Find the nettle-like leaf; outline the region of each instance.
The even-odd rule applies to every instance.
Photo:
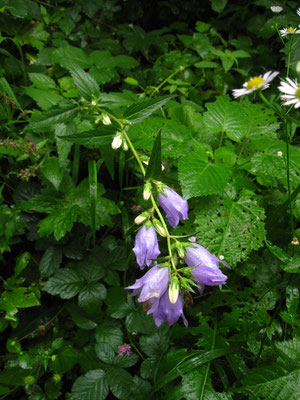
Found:
[[[260,395],[263,399],[290,400],[298,400],[300,395],[300,369],[289,371],[278,364],[251,370],[243,382],[244,388],[251,390],[259,399]]]
[[[80,95],[85,99],[89,101],[99,98],[100,94],[100,91],[97,82],[87,73],[83,70],[78,67],[72,67],[71,70],[71,74],[74,81],[75,86],[78,88],[79,92]]]
[[[132,123],[136,123],[142,121],[152,114],[159,108],[166,104],[174,96],[165,96],[163,97],[151,98],[135,103],[130,106],[124,111],[123,118],[128,120]]]
[[[210,200],[206,199],[199,203],[195,211],[196,216],[195,221],[196,226],[201,232],[198,236],[198,243],[207,248],[211,253],[215,254],[219,257],[224,256],[226,261],[233,267],[239,262],[246,259],[252,250],[256,250],[262,246],[265,236],[264,220],[265,218],[264,209],[260,207],[254,194],[249,193],[243,193],[236,199],[231,195],[225,195],[221,197],[216,197]]]
[[[101,368],[96,370],[92,370],[88,372],[84,375],[77,378],[72,388],[71,396],[71,400],[104,400],[106,397],[109,391],[105,373]]]
[[[204,196],[219,193],[223,191],[229,180],[232,171],[223,163],[213,163],[203,160],[203,152],[196,151],[191,154],[181,158],[178,166],[179,180],[181,184],[183,194],[186,199],[197,196]]]
[[[235,141],[240,142],[243,137],[244,139],[247,129],[247,115],[243,108],[241,104],[236,102],[232,102],[228,96],[221,96],[213,103],[207,103],[206,107],[208,111],[204,114],[203,119],[204,125],[207,131],[214,133],[225,132],[229,138]]]

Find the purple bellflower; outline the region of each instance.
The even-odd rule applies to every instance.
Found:
[[[169,283],[169,273],[167,267],[161,268],[154,266],[141,278],[136,280],[134,284],[124,289],[133,289],[132,295],[136,295],[136,294],[140,293],[138,300],[140,302],[146,302],[152,299],[157,299],[161,297],[167,291]]]
[[[223,274],[218,265],[219,261],[227,267],[230,268],[228,264],[209,252],[209,251],[202,246],[195,243],[193,243],[193,247],[186,247],[187,253],[188,256],[183,258],[188,266],[195,266],[195,268],[191,271],[200,287],[201,291],[203,291],[204,285],[213,286],[226,284],[227,276]]]
[[[159,203],[161,207],[165,212],[170,225],[174,228],[178,225],[180,219],[184,220],[188,220],[188,205],[187,201],[183,199],[180,195],[173,190],[165,188],[162,189],[165,194],[159,193]]]
[[[159,298],[154,299],[150,299],[152,306],[146,314],[153,314],[154,321],[157,327],[158,327],[166,320],[169,326],[173,325],[181,316],[186,327],[189,324],[185,317],[183,311],[183,301],[180,293],[176,302],[174,305],[170,302],[168,290],[166,290],[164,294]]]
[[[136,236],[135,241],[135,245],[133,249],[134,253],[135,253],[137,262],[141,270],[146,266],[150,266],[152,259],[155,259],[160,253],[156,232],[152,225],[148,229],[144,225],[139,231]]]
[[[132,295],[136,295],[140,293],[138,300],[138,302],[144,302],[148,310],[147,314],[153,314],[154,322],[158,327],[166,320],[170,326],[176,322],[182,316],[185,325],[187,326],[187,321],[183,313],[183,302],[180,293],[175,304],[171,304],[168,291],[169,283],[169,272],[167,267],[161,268],[154,266],[141,278],[136,280],[134,284],[124,289],[133,289]]]

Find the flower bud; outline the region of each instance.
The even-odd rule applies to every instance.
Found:
[[[123,139],[122,147],[124,151],[128,151],[128,146],[126,141],[124,140]]]
[[[181,242],[177,241],[175,247],[176,245],[176,249],[178,254],[181,259],[182,259],[186,256],[186,252],[185,245]]]
[[[171,279],[170,285],[169,286],[169,290],[168,295],[169,293],[169,299],[171,303],[171,304],[175,304],[177,301],[179,293],[179,281],[177,277],[175,276],[174,275]]]
[[[134,221],[136,225],[137,224],[138,225],[142,223],[149,217],[149,213],[147,212],[148,211],[144,212],[136,217]]]
[[[110,125],[111,123],[110,117],[108,115],[104,114],[102,117],[102,123],[105,125]]]
[[[91,105],[94,106],[98,105],[97,104],[95,100],[93,100],[92,102],[91,100]]]
[[[152,188],[152,186],[150,182],[147,182],[144,186],[143,197],[145,201],[149,200],[151,194]]]
[[[159,220],[155,218],[153,218],[153,224],[155,229],[160,236],[164,237],[168,236],[166,234],[166,232],[164,228]]]
[[[278,157],[282,157],[283,154],[282,151],[278,151],[277,154]]]
[[[112,142],[112,148],[115,150],[119,148],[122,144],[122,137],[120,132],[117,132]]]

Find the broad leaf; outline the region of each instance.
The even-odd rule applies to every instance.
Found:
[[[63,299],[69,299],[73,297],[80,292],[84,285],[83,281],[79,274],[75,271],[68,268],[64,268],[64,269],[57,271],[55,275],[49,279],[43,289],[45,291],[50,294],[55,295],[59,295]]]
[[[82,132],[77,134],[59,136],[60,138],[72,143],[79,144],[87,146],[92,146],[107,145],[107,144],[111,145],[113,137],[116,132],[116,128],[109,126],[102,126],[97,129],[90,131],[86,132]]]
[[[104,370],[98,369],[97,370],[93,370],[86,373],[85,375],[78,378],[76,380],[72,387],[71,400],[104,400],[106,397],[109,391],[105,374]]]
[[[32,129],[36,129],[49,128],[49,126],[59,123],[63,123],[72,121],[77,115],[79,111],[77,106],[73,104],[68,102],[64,102],[59,104],[58,106],[54,107],[49,110],[42,113],[39,118],[35,120],[30,122],[30,126]]]
[[[58,246],[51,246],[47,248],[47,249],[43,255],[43,256],[39,264],[39,269],[42,277],[48,277],[52,275],[59,267],[61,263],[62,259],[62,248]]]
[[[222,255],[233,268],[239,261],[246,260],[251,251],[261,247],[265,238],[264,221],[265,217],[264,210],[258,205],[254,196],[246,195],[242,195],[236,200],[229,196],[225,196],[216,198],[209,202],[207,200],[200,203],[197,208],[195,221],[197,229],[201,230],[201,234],[199,234],[199,243],[208,249],[211,253],[215,254],[219,257]]]
[[[96,332],[95,336],[98,343],[106,343],[111,345],[112,346],[115,351],[119,345],[123,344],[123,333],[120,328],[120,324],[116,321],[111,319],[106,319],[98,326]]]
[[[78,89],[79,90],[79,94],[85,99],[89,101],[91,101],[94,99],[98,99],[100,95],[100,91],[97,82],[87,73],[83,70],[75,67],[71,69],[71,74],[74,80],[75,85]]]
[[[181,184],[183,194],[186,199],[197,196],[204,196],[219,193],[223,191],[229,180],[232,171],[225,165],[221,163],[213,163],[204,161],[199,158],[203,155],[195,152],[190,155],[183,157],[179,160],[179,164],[178,168],[179,172],[179,180]]]
[[[159,108],[168,102],[173,96],[166,96],[164,97],[160,97],[153,99],[148,99],[135,103],[127,108],[124,112],[123,118],[130,121],[131,123],[135,123],[140,122],[145,119],[152,114]]]
[[[147,169],[145,178],[147,179],[151,178],[154,179],[158,179],[161,175],[161,133],[159,130],[159,132],[153,146],[150,158],[148,167]]]

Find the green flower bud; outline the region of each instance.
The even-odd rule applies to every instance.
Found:
[[[161,223],[158,219],[154,218],[153,219],[153,224],[155,229],[160,236],[165,237],[167,236],[166,232]]]
[[[143,196],[144,200],[148,201],[151,195],[152,187],[152,186],[150,182],[147,182],[144,186]]]

